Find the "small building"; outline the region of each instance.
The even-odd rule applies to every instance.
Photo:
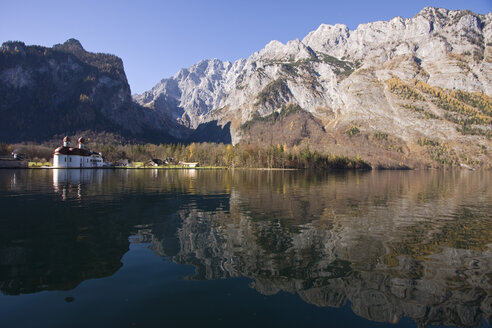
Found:
[[[71,139],[66,135],[63,140],[63,146],[56,148],[54,152],[53,159],[53,166],[56,168],[94,168],[103,167],[104,163],[103,158],[101,153],[90,151],[92,150],[85,149],[85,139],[82,137],[78,139],[79,144],[77,148],[70,147]]]
[[[130,163],[129,159],[123,158],[115,162],[114,166],[119,166],[126,167],[130,165]]]
[[[152,159],[150,160],[146,162],[145,161],[145,166],[160,166],[164,165],[164,162],[162,160],[158,159]]]
[[[179,166],[180,165],[184,167],[194,168],[199,166],[199,163],[197,162],[179,162]]]
[[[12,158],[18,160],[24,160],[26,156],[25,154],[21,153],[21,151],[16,149],[12,153]]]
[[[175,164],[176,162],[174,158],[172,157],[168,157],[164,159],[164,164]]]

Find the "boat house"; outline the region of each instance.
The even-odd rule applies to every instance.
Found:
[[[95,152],[85,149],[85,139],[82,137],[78,139],[79,146],[76,148],[70,147],[71,139],[66,135],[63,140],[63,146],[56,148],[54,152],[53,159],[53,166],[56,168],[94,168],[103,167],[104,161],[101,153]]]

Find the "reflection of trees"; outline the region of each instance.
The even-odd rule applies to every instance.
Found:
[[[13,228],[0,234],[2,241],[0,245],[0,290],[4,293],[9,294],[30,293],[43,290],[68,290],[75,287],[84,280],[112,275],[121,267],[120,259],[128,249],[128,235],[116,229],[113,220],[104,221],[92,220],[83,212],[71,218],[56,217],[51,220],[36,221],[36,218],[17,221],[23,227]],[[42,212],[36,214],[42,216]]]
[[[180,174],[160,176],[149,170],[132,173],[127,171],[105,172],[98,170],[57,170],[62,174],[52,175],[54,171],[38,170],[27,170],[10,174],[0,174],[0,183],[11,197],[0,197],[0,206],[2,213],[0,220],[0,291],[6,294],[32,293],[44,290],[68,290],[74,288],[84,280],[109,276],[115,273],[121,266],[121,258],[129,249],[129,238],[138,227],[149,226],[159,222],[153,231],[166,240],[162,243],[169,251],[180,248],[173,234],[181,221],[176,212],[181,206],[194,204],[206,212],[220,208],[227,209],[228,200],[220,194],[203,199],[186,190],[193,187],[193,177],[184,178]],[[67,197],[63,203],[59,194],[67,191]]]
[[[395,322],[406,316],[413,318],[419,325],[477,325],[492,315],[492,260],[490,201],[483,201],[491,196],[488,187],[492,181],[490,174],[451,173],[448,177],[440,173],[389,173],[355,175],[347,180],[344,175],[325,178],[324,182],[306,183],[295,178],[283,184],[274,177],[266,177],[262,183],[233,183],[229,213],[202,210],[198,208],[179,211],[182,222],[176,233],[179,241],[179,250],[169,254],[162,243],[166,239],[154,234],[154,250],[161,255],[171,255],[174,261],[194,265],[196,269],[193,279],[215,279],[229,277],[245,276],[253,279],[252,287],[264,294],[274,294],[281,290],[297,294],[307,302],[321,306],[342,306],[350,302],[354,313],[374,321]],[[232,179],[243,180],[244,175]]]

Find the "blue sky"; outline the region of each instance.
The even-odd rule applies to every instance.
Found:
[[[452,9],[468,9],[478,13],[492,12],[492,0],[430,1],[413,0],[409,1],[392,0],[372,1],[326,1],[305,0],[301,1],[273,0],[221,1],[217,0],[145,1],[64,0],[60,1],[41,0],[0,0],[0,41],[19,40],[29,44],[51,46],[73,37],[80,41],[86,50],[116,54],[123,59],[128,79],[133,93],[140,93],[151,88],[161,79],[173,75],[181,68],[190,66],[202,59],[216,58],[232,61],[246,57],[262,48],[273,39],[285,42],[296,38],[300,39],[323,23],[329,24],[344,23],[352,30],[359,24],[379,20],[388,20],[395,16],[412,17],[424,7],[431,6]]]

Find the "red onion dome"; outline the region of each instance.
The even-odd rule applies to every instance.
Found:
[[[86,156],[90,156],[90,152],[89,151],[85,149],[75,148],[70,148],[69,154],[71,155]]]
[[[69,155],[70,153],[70,148],[66,147],[59,147],[55,149],[54,154]]]

